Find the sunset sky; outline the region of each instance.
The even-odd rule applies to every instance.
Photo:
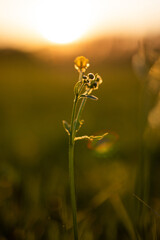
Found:
[[[120,0],[122,1],[114,0],[83,0],[79,1],[71,0],[25,0],[0,0],[0,47],[8,46],[23,47],[36,47],[48,44],[49,43],[67,43],[90,37],[105,35],[105,34],[110,35],[143,35],[160,33],[160,0]]]

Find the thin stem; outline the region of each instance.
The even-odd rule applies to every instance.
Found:
[[[74,123],[76,111],[77,104],[78,100],[78,96],[76,95],[75,95],[74,102],[73,101],[73,106],[71,118],[71,133],[72,139],[74,136]],[[79,81],[81,81],[82,77],[82,73],[80,70],[79,77]]]
[[[76,109],[77,103],[77,97],[75,97],[73,105],[72,115],[71,120],[71,134],[69,140],[69,169],[70,187],[70,192],[71,202],[73,218],[73,223],[74,235],[74,239],[77,240],[78,240],[78,234],[77,217],[77,212],[76,201],[75,184],[74,167],[74,138],[75,134],[74,129],[74,121]]]
[[[82,114],[82,112],[84,108],[85,104],[87,100],[87,98],[83,98],[83,99],[80,106],[77,114],[77,119],[76,117],[78,123],[78,121],[79,121]]]
[[[74,123],[76,111],[77,104],[78,100],[78,96],[76,95],[74,99],[72,112],[71,121],[71,131],[69,141],[69,169],[70,187],[70,192],[71,202],[73,218],[73,222],[74,236],[74,240],[78,240],[78,232],[77,215],[76,196],[75,185],[75,181],[74,164],[74,138],[76,134],[75,127],[74,128]],[[79,75],[79,81],[81,81],[82,76],[82,72],[80,72]]]
[[[71,136],[73,133],[73,128],[75,116],[76,110],[78,99],[78,98],[79,97],[75,96],[73,104],[72,114],[71,119]]]
[[[73,222],[74,236],[74,240],[78,240],[78,232],[77,217],[77,213],[76,200],[75,185],[74,168],[74,143],[70,137],[69,148],[69,168],[70,184],[70,188],[71,202],[73,218]]]
[[[82,102],[81,102],[77,115],[76,119],[78,123],[78,121],[79,121],[82,114],[82,112],[84,108],[85,104],[87,100],[87,98],[83,98]],[[91,90],[87,90],[86,93],[87,94],[91,93]]]

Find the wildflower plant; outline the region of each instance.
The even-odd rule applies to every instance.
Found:
[[[63,124],[64,128],[68,134],[69,136],[69,168],[70,186],[70,190],[71,202],[73,218],[74,240],[78,240],[77,214],[76,199],[74,169],[74,149],[75,143],[76,141],[86,139],[92,141],[96,141],[100,140],[105,136],[108,134],[106,133],[100,136],[76,136],[81,127],[84,122],[81,118],[84,107],[87,100],[88,99],[94,100],[98,100],[99,99],[95,96],[90,94],[95,90],[97,90],[102,82],[102,79],[98,73],[94,74],[89,72],[86,76],[85,73],[86,71],[89,66],[89,60],[83,56],[80,56],[75,59],[74,64],[75,68],[78,72],[79,74],[79,78],[77,82],[74,87],[74,98],[71,118],[71,122],[70,124],[63,120]],[[77,103],[80,102],[80,104]]]

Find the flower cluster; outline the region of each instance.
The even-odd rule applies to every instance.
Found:
[[[85,85],[86,85],[86,89],[94,90],[98,89],[99,86],[102,82],[102,78],[96,73],[97,74],[90,73],[86,75],[83,75],[82,80]]]
[[[80,73],[81,73],[80,78],[76,85],[75,86],[75,93],[78,94],[82,91],[82,90],[84,86],[86,91],[85,94],[87,93],[87,95],[89,94],[94,90],[98,89],[99,86],[102,82],[102,78],[97,74],[99,73],[93,74],[94,73],[89,73],[86,75],[84,74],[86,70],[89,66],[89,60],[83,56],[80,56],[76,58],[74,62],[75,69]]]

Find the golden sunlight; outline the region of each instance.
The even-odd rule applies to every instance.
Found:
[[[49,0],[41,0],[38,4],[36,11],[36,28],[43,37],[49,41],[54,43],[63,44],[72,42],[82,37],[87,31],[91,25],[92,21],[91,6],[88,1],[82,0],[77,6],[77,2],[73,0],[69,0],[65,1],[61,0],[57,1]]]

